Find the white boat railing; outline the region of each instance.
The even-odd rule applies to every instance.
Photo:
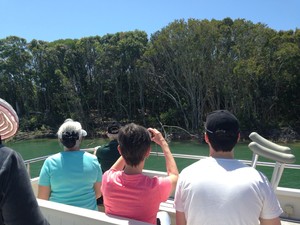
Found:
[[[30,177],[31,175],[30,166],[33,162],[34,163],[38,162],[43,161],[49,157],[50,156],[52,155],[47,155],[45,156],[44,156],[33,158],[32,159],[24,160],[25,165],[28,173],[29,175]]]
[[[204,156],[194,155],[184,154],[172,153],[172,154],[174,158],[185,159],[197,160],[202,159],[207,157],[208,156]],[[30,164],[38,162],[43,161],[51,155],[45,155],[47,156],[43,156],[30,159],[26,160],[24,160],[24,162],[26,166],[28,174],[30,175]],[[256,161],[256,166],[274,167],[277,164],[273,162]],[[292,169],[300,169],[300,165],[294,164],[285,164],[285,168]],[[151,152],[150,155],[153,156],[164,157],[164,154],[161,152]],[[248,165],[251,165],[253,161],[249,160],[238,160]]]

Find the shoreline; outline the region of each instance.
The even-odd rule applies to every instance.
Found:
[[[257,132],[265,138],[273,142],[284,143],[291,143],[300,142],[300,136],[296,132],[284,129],[279,130],[274,130],[269,132],[269,134],[261,134]],[[18,141],[34,139],[44,139],[42,138],[56,139],[57,137],[56,132],[49,130],[38,130],[34,131],[18,131],[14,137],[8,141]],[[194,136],[189,135],[185,133],[178,133],[174,132],[167,135],[166,139],[169,139],[175,141],[184,141],[196,139],[204,143],[203,135],[199,134]],[[98,131],[89,135],[86,139],[101,138],[107,138],[105,131]],[[241,131],[241,135],[240,142],[246,142],[250,141],[249,137],[250,131]]]

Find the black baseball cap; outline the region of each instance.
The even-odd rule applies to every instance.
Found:
[[[224,136],[231,135],[235,135],[239,133],[239,124],[238,120],[233,114],[226,110],[217,110],[212,112],[207,116],[205,125],[205,129],[208,134],[220,135]]]
[[[107,128],[107,132],[110,134],[118,134],[120,127],[121,129],[121,124],[115,121],[115,122],[110,123]]]

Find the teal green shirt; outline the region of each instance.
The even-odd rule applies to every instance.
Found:
[[[120,155],[118,149],[118,141],[116,140],[111,140],[109,143],[97,149],[96,155],[100,164],[101,164],[102,171],[103,173],[111,168],[112,165],[119,159]]]
[[[92,154],[82,151],[64,151],[66,152],[61,152],[47,158],[44,163],[40,173],[39,185],[44,186],[50,186],[51,192],[49,200],[52,201],[94,210],[97,210],[96,198],[94,188],[94,184],[97,182],[101,182],[102,178],[102,172],[97,158]]]

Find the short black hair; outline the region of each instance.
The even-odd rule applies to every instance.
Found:
[[[145,127],[138,125],[134,123],[131,123],[126,125],[119,130],[118,141],[118,142],[120,146],[121,154],[128,165],[132,166],[136,166],[144,159],[147,152],[150,147],[151,143],[151,139],[148,131]]]

